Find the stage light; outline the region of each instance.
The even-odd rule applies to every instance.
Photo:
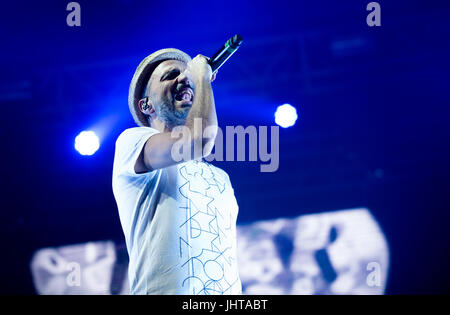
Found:
[[[294,125],[298,117],[297,112],[295,107],[294,107],[289,104],[284,104],[280,106],[279,105],[275,113],[275,122],[280,126],[284,128],[290,127]]]
[[[75,149],[82,155],[91,155],[95,153],[98,149],[99,147],[99,140],[96,134],[92,131],[82,131],[75,139]]]

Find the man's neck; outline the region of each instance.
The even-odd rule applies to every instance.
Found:
[[[169,132],[171,131],[163,122],[158,119],[153,119],[150,123],[150,127],[155,129],[161,132],[161,133],[165,132]]]

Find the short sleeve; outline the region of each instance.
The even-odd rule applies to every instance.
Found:
[[[155,134],[159,133],[159,131],[153,128],[147,127],[137,127],[128,129],[121,133],[116,142],[114,162],[114,172],[117,175],[121,175],[138,176],[148,174],[148,173],[139,174],[135,172],[135,165],[138,158],[143,149],[145,144],[149,138]]]

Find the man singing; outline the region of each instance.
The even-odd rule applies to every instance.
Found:
[[[113,170],[113,189],[126,242],[129,256],[130,294],[241,294],[241,284],[238,272],[236,253],[236,222],[238,207],[228,174],[201,159],[211,153],[217,131],[217,119],[211,83],[215,77],[205,56],[199,55],[192,59],[185,53],[177,49],[162,49],[146,57],[137,68],[130,85],[128,103],[132,116],[139,127],[127,129],[117,138]],[[179,160],[173,158],[172,147],[180,144],[190,150],[190,159]],[[185,132],[171,132],[182,128]]]

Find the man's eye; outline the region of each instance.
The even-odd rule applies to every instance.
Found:
[[[172,80],[176,78],[180,73],[179,70],[174,70],[168,73],[168,74],[164,76],[164,80]]]

